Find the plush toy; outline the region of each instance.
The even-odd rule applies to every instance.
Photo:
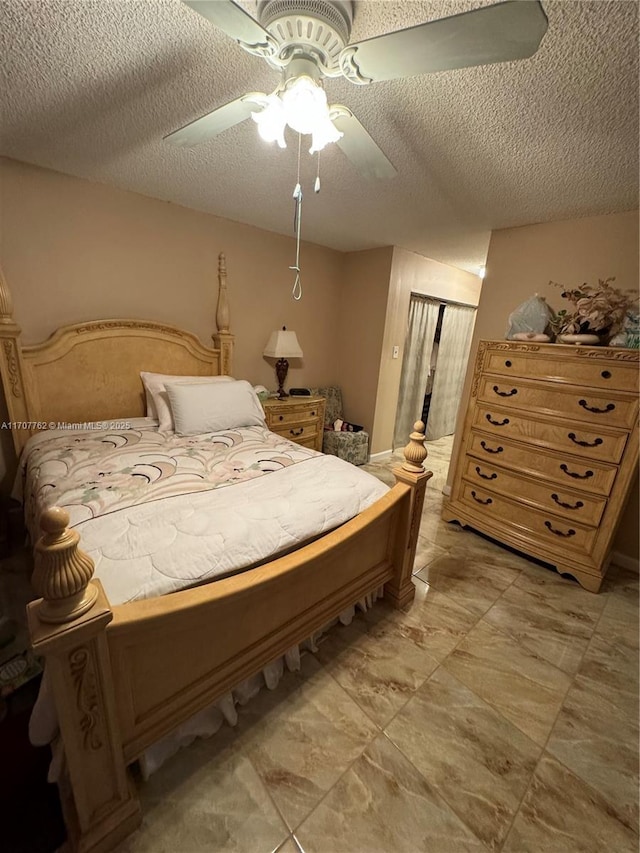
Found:
[[[353,424],[345,421],[341,419],[337,419],[333,425],[333,431],[339,431],[358,432],[363,431],[364,427],[360,425]]]

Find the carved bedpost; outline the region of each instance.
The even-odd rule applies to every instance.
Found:
[[[231,375],[233,368],[233,349],[234,337],[229,331],[230,322],[229,317],[229,309],[227,287],[226,259],[224,253],[220,253],[218,265],[218,276],[219,286],[216,317],[217,332],[212,337],[216,348],[220,350],[221,354],[220,373],[224,375]]]
[[[20,343],[21,328],[13,320],[13,306],[11,294],[1,269],[0,270],[0,372],[5,393],[5,399],[10,422],[30,422],[29,405],[26,392],[24,368]],[[30,434],[29,430],[13,428],[11,432],[15,450],[18,456]]]
[[[400,468],[392,469],[397,481],[411,486],[410,523],[406,553],[401,572],[385,585],[385,597],[395,608],[403,608],[411,603],[415,595],[415,588],[412,581],[412,574],[427,482],[433,476],[432,472],[425,470],[423,463],[427,456],[427,451],[424,445],[425,424],[420,420],[414,423],[414,432],[411,433],[409,442],[404,449],[405,461]]]
[[[13,305],[12,298],[1,269],[0,270],[0,324],[13,324]]]
[[[28,605],[28,618],[33,650],[46,659],[46,676],[52,688],[65,755],[67,778],[61,786],[61,799],[72,849],[85,852],[111,849],[140,823],[140,807],[136,792],[125,766],[114,701],[106,628],[114,616],[99,580],[91,582],[94,568],[92,559],[78,548],[79,534],[67,528],[69,516],[65,510],[53,507],[43,512],[41,522],[43,533],[35,548],[34,587],[42,598]],[[69,703],[69,696],[75,696],[75,703]]]
[[[63,509],[53,507],[43,512],[40,522],[43,534],[35,546],[34,560],[35,564],[32,582],[35,592],[42,597],[38,611],[40,621],[48,623],[62,623],[72,621],[92,607],[98,595],[98,588],[90,581],[94,571],[94,564],[90,557],[78,548],[80,536],[76,531],[68,530],[69,514]]]

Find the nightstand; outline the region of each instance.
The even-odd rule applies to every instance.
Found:
[[[262,401],[265,413],[267,426],[270,430],[298,444],[318,451],[322,450],[324,422],[325,398],[318,396],[295,396],[282,399],[272,398]]]

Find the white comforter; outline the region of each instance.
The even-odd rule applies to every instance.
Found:
[[[137,506],[79,524],[76,528],[82,537],[82,548],[95,560],[96,570],[111,603],[118,603],[160,595],[255,565],[334,528],[358,514],[386,492],[386,486],[348,463],[331,456],[315,456],[264,477],[239,483],[230,489],[185,495]]]
[[[193,446],[186,455],[175,438],[170,452],[163,446],[164,458],[171,459],[171,478],[179,483],[179,493],[169,497],[163,480],[163,496],[144,504],[136,492],[131,506],[123,506],[121,496],[111,505],[114,483],[121,485],[124,471],[149,462],[149,442],[156,442],[157,431],[149,431],[147,427],[140,438],[126,446],[140,445],[145,453],[138,464],[128,457],[122,466],[122,448],[111,448],[113,431],[104,442],[109,463],[105,466],[96,456],[103,434],[97,432],[67,436],[38,436],[23,461],[24,470],[33,474],[29,491],[33,512],[57,502],[71,511],[73,527],[81,534],[81,546],[92,558],[111,604],[115,604],[165,594],[254,566],[276,555],[292,550],[349,520],[386,493],[388,487],[370,475],[336,457],[313,453],[257,427],[248,428],[249,435],[236,436],[234,467],[226,483],[219,482],[217,471],[227,463],[216,462],[216,478],[207,489],[201,469],[196,474],[192,492],[185,484],[183,458],[190,469],[194,466]],[[238,481],[240,449],[250,447],[251,459],[260,458],[259,465],[246,466],[246,476]],[[81,472],[81,480],[61,487],[63,469]],[[209,439],[218,449],[228,442],[229,431]],[[89,509],[106,502],[106,514],[88,517]],[[263,432],[265,451],[256,454],[257,432]],[[91,494],[86,489],[87,459],[91,461]],[[120,469],[113,465],[116,452]]]

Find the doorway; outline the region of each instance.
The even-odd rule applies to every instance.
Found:
[[[453,434],[466,371],[476,313],[476,307],[431,298],[413,293],[410,300],[408,329],[401,375],[399,397],[394,434],[393,448],[404,446],[415,421],[421,419],[426,423],[426,439],[434,440]]]

